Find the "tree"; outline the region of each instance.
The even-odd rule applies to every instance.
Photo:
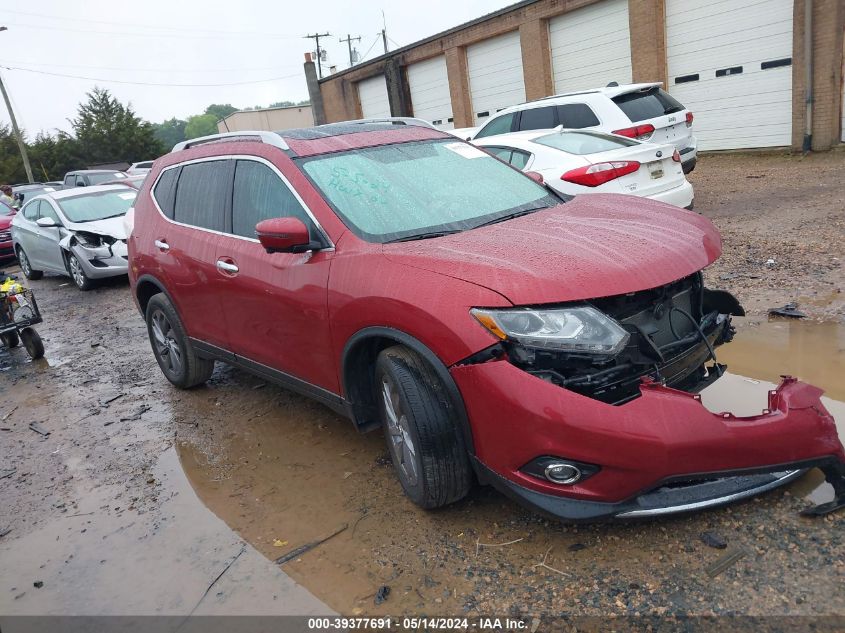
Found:
[[[236,111],[239,110],[230,104],[210,104],[203,113],[212,115],[216,117],[215,123]]]
[[[188,118],[185,128],[185,137],[189,139],[215,134],[218,132],[217,125],[217,118],[211,114],[203,114],[201,115],[194,115]]]
[[[76,140],[65,132],[60,132],[54,136],[42,133],[37,136],[35,141],[30,147],[30,158],[36,180],[62,180],[66,172],[84,167],[91,163],[81,154],[79,144]]]
[[[155,137],[167,148],[171,148],[178,143],[186,140],[185,130],[187,122],[183,120],[175,118],[171,118],[158,124],[153,124],[153,129]]]
[[[12,184],[20,182],[27,182],[26,175],[16,140],[10,126],[4,124],[0,124],[0,184]]]
[[[136,116],[130,106],[124,106],[106,90],[95,88],[87,94],[88,100],[79,106],[77,116],[71,122],[79,148],[80,155],[84,158],[87,164],[93,164],[125,161],[130,162],[155,158],[164,153],[165,149],[160,141],[155,138],[152,125]]]

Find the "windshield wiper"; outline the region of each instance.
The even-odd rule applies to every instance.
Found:
[[[671,106],[669,107],[664,109],[664,113],[662,114],[666,115],[679,112],[683,110],[683,107],[677,106]]]
[[[425,233],[421,233],[408,236],[387,241],[386,243],[404,242],[428,239],[441,237],[460,232],[460,230],[449,230],[445,231],[434,231]]]
[[[541,209],[552,208],[547,205],[541,205],[518,211],[483,222],[472,227],[473,228],[478,228],[506,221],[529,214]]]

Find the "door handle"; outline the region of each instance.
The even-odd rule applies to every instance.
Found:
[[[217,269],[223,272],[233,274],[239,272],[239,268],[236,264],[228,262],[224,260],[218,260],[216,263]]]
[[[169,250],[170,248],[169,244],[165,241],[156,239],[154,243],[155,247],[159,248],[160,250],[165,251]]]

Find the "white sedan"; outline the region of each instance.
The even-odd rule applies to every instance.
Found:
[[[557,129],[552,132],[539,130],[488,136],[471,142],[521,170],[540,173],[549,187],[561,193],[573,195],[589,193],[620,193],[650,198],[688,209],[693,208],[693,189],[683,172],[679,153],[673,145],[641,142],[621,136],[594,131]]]

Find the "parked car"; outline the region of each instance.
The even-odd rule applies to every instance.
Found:
[[[46,183],[30,183],[30,184],[13,185],[13,195],[19,202],[15,204],[19,205],[34,197],[43,193],[50,193],[58,190],[53,185]]]
[[[147,173],[139,174],[130,175],[125,178],[121,179],[109,180],[101,184],[117,184],[131,187],[132,189],[138,190],[146,179]]]
[[[133,163],[126,171],[126,174],[130,175],[146,175],[150,170],[152,166],[154,161],[150,160],[149,161],[145,161]]]
[[[339,123],[310,129],[216,135],[179,144],[156,162],[127,219],[133,223],[129,240],[131,293],[146,321],[152,351],[166,379],[181,389],[204,384],[218,360],[238,366],[317,400],[349,418],[361,432],[382,426],[398,478],[407,496],[424,509],[441,506],[464,497],[476,477],[529,506],[568,520],[640,517],[712,507],[760,493],[800,476],[810,464],[822,466],[844,493],[845,451],[816,388],[788,378],[771,394],[764,413],[747,419],[706,410],[696,393],[723,374],[714,349],[732,339],[731,315],[744,312],[731,294],[705,287],[701,271],[721,254],[720,235],[708,219],[653,200],[610,194],[564,198],[512,167],[451,135],[426,127]]]
[[[76,170],[65,173],[64,182],[64,188],[68,188],[97,185],[102,184],[108,181],[127,178],[127,174],[121,171],[111,170]]]
[[[679,151],[685,175],[695,168],[697,142],[692,132],[693,113],[660,87],[662,83],[642,83],[606,87],[593,90],[561,94],[507,108],[497,113],[472,138],[477,139],[513,132],[554,128],[561,125],[570,129],[593,129],[659,144],[671,143]]]
[[[127,274],[126,235],[124,231],[123,217],[136,198],[136,191],[121,185],[101,185],[75,189],[70,189],[40,196],[26,203],[12,221],[12,241],[23,273],[29,279],[39,279],[45,271],[70,276],[80,290],[90,290],[97,279]]]
[[[11,223],[16,213],[16,209],[4,202],[0,201],[0,261],[11,259],[15,257],[11,234]]]
[[[559,193],[571,195],[599,193],[621,193],[650,198],[688,209],[693,208],[693,188],[682,171],[680,155],[672,144],[643,143],[625,137],[588,130],[557,130],[553,132],[535,130],[487,137],[474,141],[475,144],[519,169],[541,174],[546,184]]]
[[[467,141],[471,140],[477,134],[481,127],[475,126],[477,127],[455,128],[446,132],[461,139]]]

